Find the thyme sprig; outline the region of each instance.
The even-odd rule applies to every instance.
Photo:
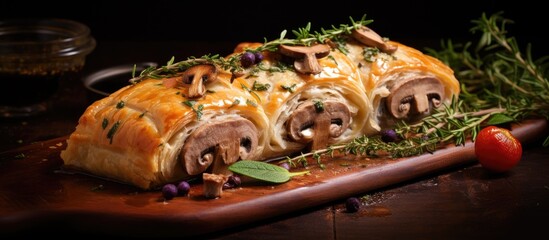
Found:
[[[488,109],[476,112],[461,113],[460,108],[461,102],[454,100],[450,106],[445,106],[431,115],[422,119],[422,121],[416,124],[410,124],[400,123],[396,130],[403,140],[396,142],[384,142],[379,135],[357,137],[348,143],[334,144],[325,149],[322,149],[302,154],[293,158],[287,158],[283,161],[289,161],[293,166],[299,165],[306,166],[308,163],[306,158],[311,157],[318,162],[320,157],[327,155],[332,156],[337,153],[344,154],[362,155],[372,157],[376,157],[389,156],[393,158],[406,157],[418,155],[428,152],[429,153],[436,151],[437,147],[447,143],[452,143],[456,145],[464,145],[468,137],[477,135],[481,124],[491,117],[501,114],[506,109],[498,108]]]
[[[359,21],[355,21],[351,16],[350,18],[351,24],[341,24],[337,27],[332,25],[331,29],[327,29],[321,28],[319,33],[318,31],[311,32],[311,23],[309,23],[303,28],[299,28],[296,30],[291,30],[295,37],[294,39],[289,39],[285,38],[287,33],[286,29],[282,31],[279,38],[275,40],[269,42],[265,38],[265,43],[261,46],[256,49],[256,51],[276,51],[279,45],[302,45],[309,46],[315,43],[325,43],[329,40],[336,39],[343,35],[348,35],[353,32],[351,31],[367,25],[374,21],[372,20],[367,20],[365,13]]]
[[[299,163],[306,165],[308,156],[319,161],[321,156],[332,156],[336,152],[374,157],[382,155],[388,155],[395,158],[412,156],[436,151],[437,147],[446,144],[463,145],[469,139],[474,140],[482,127],[488,125],[495,125],[512,122],[517,122],[530,118],[542,118],[549,119],[549,82],[547,76],[547,71],[549,64],[549,55],[534,61],[531,52],[531,48],[529,44],[525,55],[520,50],[515,38],[507,36],[506,25],[513,22],[508,19],[504,19],[501,12],[488,16],[484,13],[479,19],[472,21],[475,25],[471,30],[472,33],[482,32],[475,49],[471,49],[474,43],[455,44],[450,40],[442,43],[442,50],[427,49],[427,53],[443,61],[453,69],[461,84],[461,92],[458,99],[453,99],[452,103],[444,106],[439,110],[415,124],[407,124],[403,122],[397,124],[395,130],[404,140],[397,142],[383,142],[379,135],[358,137],[348,143],[332,145],[327,148],[314,151],[284,160],[289,162],[294,166]],[[549,146],[549,135],[542,145]]]
[[[329,40],[334,40],[336,43],[341,36],[350,34],[353,30],[371,23],[374,20],[366,20],[366,13],[360,20],[356,21],[350,16],[351,24],[341,24],[337,27],[333,26],[329,29],[320,28],[320,31],[312,31],[310,22],[304,27],[292,31],[296,38],[286,38],[287,30],[282,31],[278,39],[268,41],[265,37],[263,45],[253,49],[246,49],[246,51],[256,52],[267,51],[273,52],[277,51],[279,45],[302,45],[309,46],[315,43],[325,43]],[[225,58],[217,54],[215,55],[208,54],[198,58],[192,56],[183,61],[173,63],[175,58],[170,59],[165,66],[157,67],[150,67],[144,70],[136,77],[135,69],[129,82],[136,83],[147,78],[159,79],[167,77],[172,77],[192,66],[205,63],[214,64],[225,70],[235,73],[242,72],[243,68],[240,63],[240,58],[243,53],[237,53]]]
[[[526,53],[521,52],[515,38],[507,36],[506,25],[513,22],[503,17],[501,12],[490,16],[483,14],[480,19],[472,21],[477,25],[470,30],[474,33],[481,31],[481,36],[474,50],[470,50],[473,43],[469,42],[463,45],[454,45],[449,40],[446,44],[442,44],[443,51],[428,50],[432,55],[444,61],[451,67],[462,84],[462,90],[460,97],[464,102],[464,111],[475,111],[492,108],[504,108],[505,112],[501,113],[517,121],[533,117],[549,119],[549,83],[547,76],[548,56],[539,59],[534,61],[531,52],[531,45],[528,45]]]

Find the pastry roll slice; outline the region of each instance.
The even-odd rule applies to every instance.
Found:
[[[449,104],[453,98],[458,96],[460,89],[458,80],[455,78],[453,70],[436,58],[424,54],[418,50],[394,41],[382,41],[378,34],[363,26],[363,29],[353,32],[353,38],[349,38],[346,44],[349,53],[347,54],[359,67],[360,75],[373,107],[369,125],[378,130],[382,128],[393,128],[398,121],[410,123],[416,122],[433,113],[433,110],[444,104]]]
[[[147,79],[121,89],[107,97],[96,102],[89,106],[79,120],[76,130],[69,137],[66,150],[62,151],[61,156],[66,167],[101,176],[147,189],[155,188],[163,184],[196,176],[204,172],[223,174],[227,173],[227,166],[231,163],[244,158],[255,159],[261,154],[266,138],[265,132],[268,128],[268,119],[260,107],[250,105],[245,103],[253,97],[246,92],[232,87],[224,78],[230,78],[230,74],[222,71],[217,72],[217,81],[210,83],[204,81],[209,75],[213,65],[191,68],[183,73],[169,78],[159,79]],[[201,80],[197,84],[193,79]]]
[[[234,84],[246,86],[253,89],[255,85],[270,87],[255,92],[259,101],[270,121],[270,127],[267,131],[268,138],[263,149],[262,159],[285,156],[301,152],[324,148],[332,144],[342,143],[350,141],[354,138],[362,135],[372,108],[363,85],[356,65],[345,55],[328,47],[323,57],[316,58],[311,65],[318,64],[316,67],[302,66],[308,60],[278,52],[264,52],[264,59],[261,63],[261,70],[244,75],[234,80]],[[246,48],[258,47],[258,44],[245,43],[238,46],[236,52]],[[294,66],[280,70],[280,64],[287,66]],[[311,50],[304,47],[299,51],[306,51]],[[314,45],[311,51],[316,51]]]

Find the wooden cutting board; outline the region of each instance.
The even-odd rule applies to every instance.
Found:
[[[12,233],[50,224],[69,225],[74,228],[101,233],[115,233],[123,235],[149,235],[155,232],[168,235],[193,236],[217,231],[251,223],[358,195],[373,190],[476,162],[473,143],[469,141],[463,146],[443,146],[432,154],[425,154],[414,157],[397,159],[350,156],[331,158],[323,158],[326,168],[322,169],[313,162],[307,169],[311,174],[292,178],[289,182],[281,184],[272,184],[250,181],[243,184],[240,188],[224,190],[222,197],[217,199],[205,199],[202,195],[202,185],[198,183],[192,184],[189,196],[175,198],[166,202],[159,191],[144,191],[134,187],[86,175],[69,173],[61,171],[62,161],[59,156],[61,150],[66,147],[66,136],[30,145],[0,154],[0,233]],[[537,139],[547,133],[548,127],[547,120],[530,120],[512,126],[512,133],[524,143]]]

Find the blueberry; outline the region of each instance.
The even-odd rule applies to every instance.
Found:
[[[382,141],[387,142],[395,142],[399,140],[400,139],[398,135],[395,130],[391,129],[386,129],[381,131],[381,137]]]
[[[164,199],[168,200],[173,199],[176,195],[177,197],[178,192],[177,187],[173,184],[165,184],[162,188],[162,194],[164,198]]]
[[[360,209],[361,203],[361,202],[358,198],[354,197],[351,197],[347,199],[345,203],[346,211],[351,213],[356,212]]]
[[[177,191],[178,195],[184,196],[188,194],[190,190],[190,184],[186,181],[182,181],[177,184]]]
[[[242,66],[246,68],[249,67],[255,63],[255,55],[251,52],[246,52],[242,54],[240,58],[241,64]]]
[[[261,62],[264,58],[263,54],[260,52],[256,52],[254,53],[255,59],[255,64],[257,64]]]

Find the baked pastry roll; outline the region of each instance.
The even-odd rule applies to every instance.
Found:
[[[326,147],[333,144],[349,142],[359,136],[373,134],[383,128],[393,127],[398,121],[415,122],[426,116],[459,93],[459,85],[451,69],[438,60],[397,42],[387,42],[366,27],[353,30],[351,34],[341,30],[338,44],[329,39],[322,43],[316,42],[306,45],[279,45],[262,48],[260,43],[243,43],[237,46],[234,53],[225,58],[215,59],[211,58],[193,59],[160,68],[136,82],[89,106],[79,120],[76,130],[69,137],[66,149],[60,153],[65,166],[147,189],[207,173],[205,182],[214,182],[215,189],[220,189],[223,179],[230,174],[227,166],[240,159],[263,160]],[[263,60],[253,66],[240,57],[262,49]]]
[[[204,71],[210,70],[200,68],[188,76],[177,76],[161,79],[147,79],[121,89],[107,97],[96,102],[89,106],[80,118],[76,129],[69,137],[66,150],[60,153],[66,167],[82,171],[137,186],[144,189],[151,189],[166,183],[193,177],[207,171],[223,174],[227,172],[227,165],[240,159],[255,159],[260,156],[266,137],[265,133],[269,127],[267,118],[262,109],[249,103],[253,98],[249,93],[232,87],[227,80],[231,75],[222,71],[218,71],[215,83],[207,83],[201,87],[180,82],[186,77],[203,76],[197,78],[203,83]],[[190,98],[189,95],[203,93],[207,88],[207,93],[198,98]],[[207,69],[213,66],[206,64]]]

